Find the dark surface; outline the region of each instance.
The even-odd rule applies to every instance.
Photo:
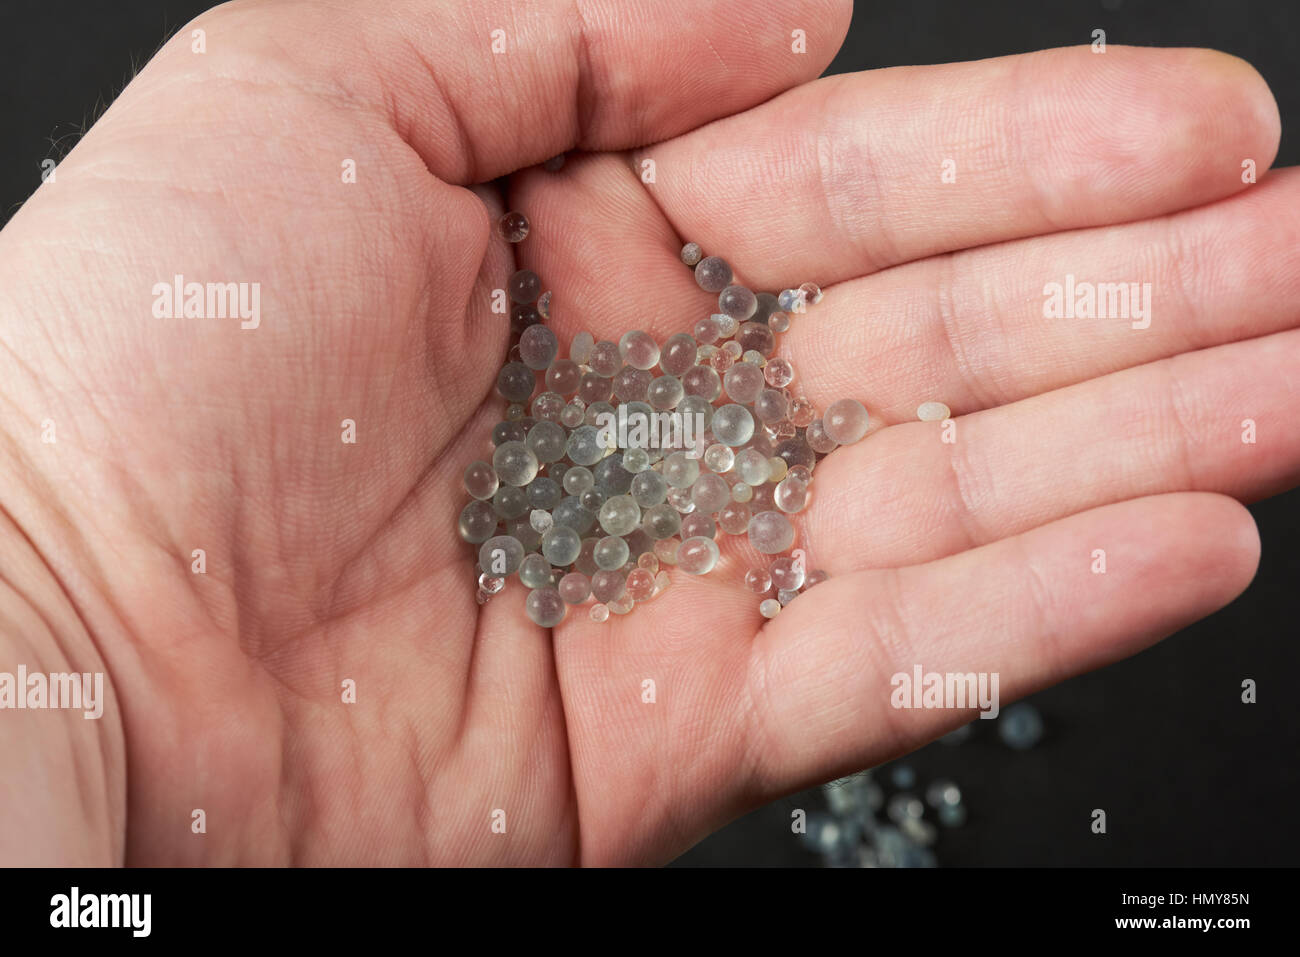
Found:
[[[1048,736],[1036,750],[1020,753],[1001,745],[992,722],[977,722],[971,740],[957,747],[937,743],[907,759],[925,781],[934,776],[952,777],[962,786],[971,816],[966,828],[943,832],[936,853],[944,865],[1202,865],[1295,864],[1300,858],[1294,796],[1300,792],[1300,725],[1290,683],[1300,671],[1297,637],[1300,496],[1295,492],[1253,507],[1264,543],[1260,574],[1245,596],[1228,608],[1140,656],[1034,696],[1048,724]],[[1284,2],[985,3],[908,1],[859,4],[849,38],[830,72],[980,58],[1089,42],[1093,28],[1105,29],[1109,44],[1216,47],[1247,59],[1265,76],[1280,105],[1284,131],[1277,165],[1296,164],[1300,106],[1295,53],[1300,6]],[[6,0],[0,6],[0,132],[7,148],[0,155],[0,201],[4,220],[36,188],[43,158],[60,158],[164,39],[210,4],[159,0],[119,0],[115,3]],[[682,857],[679,864],[817,864],[790,834],[790,811],[822,806],[820,794],[810,793],[780,801],[735,823]],[[1095,837],[1088,829],[1090,809],[1101,807],[1109,814],[1109,834]],[[1240,704],[1240,682],[1248,676],[1260,682],[1258,705]]]

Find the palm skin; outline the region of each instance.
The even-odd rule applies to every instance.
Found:
[[[971,713],[892,711],[888,676],[912,668],[1000,671],[1004,700],[1137,650],[1232,599],[1253,575],[1258,546],[1250,517],[1233,501],[1290,486],[1300,451],[1281,438],[1250,462],[1211,467],[1182,445],[1105,477],[1085,463],[1062,484],[1058,456],[1014,453],[1027,425],[1168,383],[1171,358],[1195,348],[1260,348],[1211,363],[1185,356],[1179,409],[1200,417],[1199,393],[1240,398],[1229,417],[1270,416],[1251,390],[1284,388],[1294,320],[1248,298],[1236,321],[1196,335],[1040,343],[1026,369],[972,358],[950,302],[916,341],[882,314],[868,337],[863,300],[952,292],[948,252],[1007,240],[973,265],[1014,278],[1027,259],[1116,269],[1183,215],[1182,234],[1252,226],[1296,191],[1285,174],[1248,195],[1234,173],[1238,152],[1267,167],[1277,143],[1276,111],[1254,71],[1224,57],[1186,51],[1128,51],[1128,63],[1080,66],[1087,48],[964,67],[994,88],[1015,71],[1117,70],[1094,81],[1118,104],[1166,73],[1205,92],[1171,107],[1156,92],[1129,110],[1161,118],[1164,154],[1148,158],[1095,131],[1093,178],[1058,163],[1031,208],[1008,209],[1000,180],[956,202],[930,185],[912,187],[933,228],[910,231],[858,162],[830,162],[797,146],[801,124],[826,139],[847,99],[896,101],[899,85],[962,86],[944,67],[822,81],[757,104],[818,74],[848,26],[845,5],[815,2],[780,16],[809,34],[810,53],[781,57],[789,38],[712,32],[741,14],[686,7],[625,28],[610,5],[512,15],[490,6],[467,18],[409,3],[367,6],[341,25],[330,6],[233,4],[201,17],[208,52],[195,54],[183,29],[0,235],[6,405],[7,639],[16,654],[109,673],[113,691],[104,721],[31,725],[73,756],[51,771],[54,798],[13,797],[26,822],[0,837],[5,860],[111,863],[662,863],[755,803],[908,750],[970,718]],[[738,580],[754,555],[728,541],[723,568],[701,581],[676,573],[669,591],[627,617],[596,625],[579,609],[551,633],[527,622],[517,582],[482,608],[475,603],[472,550],[455,536],[464,465],[486,455],[502,403],[491,390],[510,332],[490,297],[517,265],[536,269],[555,292],[555,328],[564,344],[582,328],[606,339],[639,325],[663,340],[710,306],[674,255],[684,236],[733,259],[741,278],[765,289],[816,278],[829,294],[787,337],[803,386],[818,405],[853,394],[893,427],[923,398],[945,398],[961,416],[957,449],[919,423],[886,429],[823,462],[799,541],[833,578],[766,624]],[[261,283],[262,324],[150,317],[150,289],[178,272],[188,279]],[[1250,282],[1270,304],[1295,285],[1293,243]],[[897,149],[872,144],[874,168],[940,163],[898,130]],[[513,250],[491,228],[505,207],[526,210],[535,230]],[[1000,328],[1001,338],[1080,335],[1038,322]],[[1099,454],[1126,454],[1133,422],[1095,438]],[[1239,298],[1249,279],[1223,268],[1212,295]],[[53,826],[66,800],[81,808],[82,833]],[[502,21],[515,47],[493,55],[488,31]],[[1104,544],[1114,573],[1090,575],[1089,553]],[[534,164],[578,146],[559,174]],[[656,160],[657,183],[642,182],[643,159]],[[765,50],[764,71],[735,68]],[[38,441],[48,419],[59,442]],[[1227,174],[1214,148],[1231,146]]]

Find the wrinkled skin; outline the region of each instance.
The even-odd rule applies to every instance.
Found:
[[[846,31],[851,10],[840,1],[621,4],[596,0],[535,5],[299,2],[220,6],[172,38],[0,234],[0,669],[105,671],[104,718],[28,710],[0,716],[0,861],[67,864],[662,863],[757,803],[903,753],[972,718],[972,712],[892,709],[890,675],[912,669],[999,672],[1003,702],[1132,653],[1227,603],[1249,584],[1259,555],[1256,529],[1241,503],[1295,483],[1299,179],[1269,172],[1280,124],[1269,89],[1246,63],[1209,51],[1087,46],[967,64],[885,70],[817,80]],[[518,264],[542,274],[564,345],[582,328],[609,339],[637,325],[663,340],[712,308],[675,256],[686,238],[729,258],[745,283],[776,290],[815,278],[827,295],[782,338],[800,389],[820,407],[849,394],[873,411],[873,433],[819,465],[798,542],[832,577],[767,623],[739,582],[755,555],[727,539],[722,567],[602,626],[577,609],[551,633],[528,623],[518,582],[483,608],[474,602],[473,550],[455,537],[464,466],[485,455],[502,403],[491,390],[510,332],[490,300]],[[1043,317],[1043,285],[1065,278],[1153,283],[1152,323]],[[261,321],[153,317],[153,285],[172,278],[261,284]],[[492,229],[506,207],[527,212],[533,234],[512,249]],[[930,398],[954,409],[955,443],[914,414]],[[1241,159],[1255,161],[1261,181],[1242,183]],[[791,52],[791,30],[806,31],[807,53]],[[1243,419],[1255,420],[1258,442],[1242,443]],[[572,149],[559,173],[537,165]]]

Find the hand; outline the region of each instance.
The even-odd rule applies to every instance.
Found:
[[[973,63],[885,70],[816,80],[848,28],[845,2],[612,4],[226,4],[173,37],[0,235],[0,516],[0,667],[108,672],[104,719],[28,711],[0,715],[0,858],[9,863],[663,863],[750,806],[907,751],[971,718],[972,712],[892,709],[890,676],[912,670],[999,672],[1003,702],[1140,649],[1232,600],[1250,581],[1259,555],[1255,527],[1241,504],[1294,483],[1300,440],[1288,417],[1296,398],[1299,179],[1289,170],[1243,184],[1242,159],[1267,170],[1279,140],[1278,112],[1262,79],[1244,62],[1208,51],[1078,47]],[[676,574],[666,595],[600,626],[578,608],[551,634],[527,622],[517,581],[483,608],[474,602],[473,552],[455,536],[463,467],[484,455],[503,404],[492,391],[510,330],[489,305],[519,259],[554,290],[554,327],[565,347],[581,328],[607,338],[639,325],[663,340],[710,308],[676,254],[687,238],[728,259],[755,290],[819,281],[827,295],[782,341],[816,407],[853,395],[887,426],[820,464],[798,542],[832,577],[766,623],[738,581],[749,563],[740,543],[723,544],[726,567],[702,580]],[[261,321],[153,317],[153,286],[179,273],[188,281],[259,283]],[[1043,317],[1045,283],[1151,282],[1152,321]],[[492,228],[504,208],[525,210],[534,232],[513,249]],[[953,407],[955,443],[914,412],[931,398]],[[536,164],[576,148],[559,173]],[[1242,443],[1242,420],[1254,419],[1259,441]],[[793,29],[806,31],[807,53],[791,52]]]

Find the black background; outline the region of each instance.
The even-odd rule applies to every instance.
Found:
[[[922,777],[949,776],[962,786],[971,815],[965,828],[943,832],[936,851],[942,865],[1205,865],[1296,864],[1300,857],[1298,745],[1300,725],[1292,695],[1300,670],[1297,640],[1300,492],[1252,506],[1264,542],[1260,573],[1238,602],[1135,658],[1069,682],[1033,698],[1047,721],[1048,735],[1036,750],[1014,753],[1000,743],[991,722],[976,722],[971,739],[957,747],[936,743],[906,759]],[[857,5],[849,38],[828,72],[973,59],[1090,42],[1093,29],[1105,29],[1108,44],[1214,47],[1246,58],[1263,74],[1279,103],[1284,129],[1277,166],[1296,164],[1300,106],[1296,57],[1300,6],[1285,1],[992,3],[881,0]],[[5,221],[39,184],[41,160],[62,157],[165,38],[209,6],[206,2],[0,0],[0,210]],[[790,834],[790,810],[822,806],[820,794],[811,792],[776,803],[734,823],[681,858],[680,864],[817,864]],[[1240,703],[1240,682],[1249,676],[1259,682],[1259,704]],[[1090,834],[1090,811],[1100,806],[1108,813],[1109,834]]]

